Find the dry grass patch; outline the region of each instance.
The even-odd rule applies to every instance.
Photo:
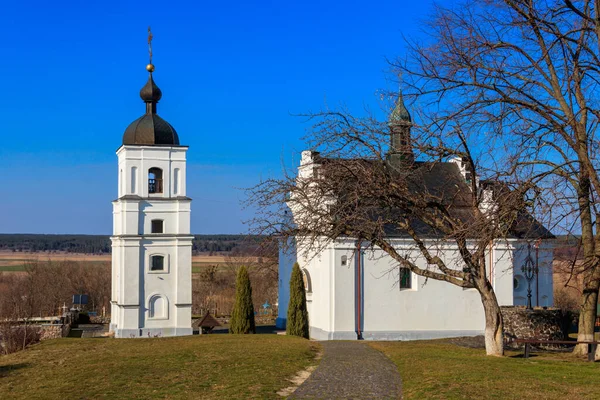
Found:
[[[58,253],[40,252],[36,253],[18,252],[0,252],[0,272],[20,272],[25,271],[25,264],[28,262],[38,261],[43,262],[52,261],[56,262],[67,261],[72,261],[81,262],[92,266],[97,263],[111,263],[111,254],[105,254],[99,255],[89,254],[67,253]],[[231,258],[227,256],[217,255],[212,256],[200,255],[192,256],[193,272],[197,273],[201,272],[203,268],[214,265],[221,266],[227,266],[231,264]],[[245,257],[250,262],[256,262],[258,257]]]
[[[0,398],[55,399],[75,398],[96,399],[150,399],[154,398],[183,399],[219,399],[278,398],[277,391],[289,385],[290,378],[313,363],[318,345],[307,340],[292,337],[275,335],[204,335],[178,338],[140,339],[59,339],[45,342],[22,352],[0,358]]]
[[[519,352],[508,352],[506,357],[499,358],[486,356],[484,350],[465,348],[442,341],[413,341],[409,342],[375,342],[370,345],[381,351],[396,363],[403,381],[403,392],[406,399],[527,399],[600,399],[600,387],[597,383],[600,372],[600,364],[587,362],[570,354],[555,353],[539,354],[529,359],[522,359]]]

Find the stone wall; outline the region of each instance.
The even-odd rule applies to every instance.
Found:
[[[516,338],[523,339],[556,340],[565,340],[565,330],[566,318],[563,312],[559,309],[541,309],[527,310],[523,307],[501,307],[503,318],[505,339],[509,341]]]
[[[108,324],[112,321],[111,320],[110,316],[91,316],[89,317],[90,321],[90,324]]]
[[[70,328],[70,324],[42,324],[39,329],[40,333],[40,340],[54,339],[64,337],[68,335]]]

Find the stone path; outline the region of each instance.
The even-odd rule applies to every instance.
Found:
[[[322,343],[324,351],[323,357],[318,367],[311,375],[289,398],[295,399],[401,399],[401,379],[395,364],[384,355],[363,342],[353,341],[328,341]]]

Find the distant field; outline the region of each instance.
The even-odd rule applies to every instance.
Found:
[[[84,262],[91,265],[111,262],[111,255],[95,255],[71,253],[42,253],[0,252],[0,272],[16,272],[25,270],[25,263],[33,261],[75,261]],[[221,255],[211,256],[199,255],[192,258],[193,265],[192,269],[193,273],[198,273],[204,268],[212,265],[223,266],[235,263],[230,257]],[[256,261],[256,259],[247,257],[245,260]]]

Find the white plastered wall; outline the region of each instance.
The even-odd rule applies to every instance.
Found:
[[[482,334],[484,327],[484,314],[479,293],[473,289],[464,289],[446,282],[425,278],[412,273],[412,289],[400,289],[397,263],[379,249],[364,251],[363,264],[364,297],[361,311],[363,320],[361,327],[364,339],[393,340],[407,340]],[[316,257],[298,256],[299,264],[309,272],[312,285],[312,293],[307,294],[311,336],[319,340],[342,339],[356,339],[355,242],[351,240],[339,240],[326,248]],[[493,283],[500,305],[513,305],[513,262],[520,256],[512,254],[516,244],[495,243],[492,252],[486,255],[487,260],[493,263],[491,270]],[[412,260],[421,267],[426,267],[424,258],[409,240],[395,240],[394,245],[403,254],[409,254]],[[437,253],[450,267],[463,268],[456,249],[450,244],[443,246],[437,244]],[[551,273],[540,273],[540,295],[551,296]],[[548,249],[540,259],[540,271],[551,264],[552,253]],[[345,266],[341,265],[343,255],[348,260]]]
[[[117,152],[119,163],[119,198],[113,202],[113,232],[112,241],[113,251],[111,319],[111,329],[117,337],[143,337],[184,335],[191,334],[191,261],[192,237],[190,233],[190,199],[186,197],[185,162],[186,147],[152,146],[122,146]],[[148,193],[148,172],[150,168],[162,168],[162,193]],[[150,271],[150,259],[152,255],[164,256],[164,271]],[[163,233],[151,233],[151,221],[155,219],[163,220]],[[150,312],[151,304],[157,305],[156,310],[165,310],[152,316]],[[177,182],[173,179],[177,174]]]

